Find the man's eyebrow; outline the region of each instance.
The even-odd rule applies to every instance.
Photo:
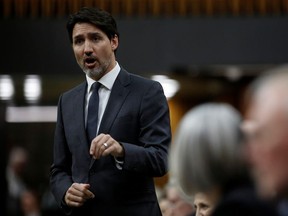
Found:
[[[79,39],[83,37],[84,36],[80,34],[75,36],[74,35],[73,39]]]
[[[92,32],[88,33],[88,36],[102,36],[103,34],[99,32]]]
[[[94,36],[101,36],[102,38],[103,34],[99,32],[89,32],[88,35],[89,37]],[[76,39],[84,37],[84,35],[82,34],[80,34],[75,36],[72,38]]]

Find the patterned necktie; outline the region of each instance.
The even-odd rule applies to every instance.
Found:
[[[99,96],[98,91],[102,83],[96,82],[92,85],[91,90],[92,88],[92,93],[89,100],[88,109],[87,120],[87,124],[86,129],[88,137],[90,143],[89,144],[90,146],[91,141],[95,138],[97,129],[98,118],[99,102]]]

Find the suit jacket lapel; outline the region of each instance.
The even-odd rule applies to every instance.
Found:
[[[77,126],[78,124],[79,131],[78,129],[79,137],[79,142],[81,142],[84,149],[84,152],[87,152],[87,155],[89,155],[89,145],[86,133],[85,124],[84,114],[85,104],[85,99],[87,84],[85,83],[83,83],[78,90],[75,95],[75,99],[73,101],[74,105],[73,103],[74,122]],[[82,107],[81,105],[82,103]]]
[[[109,133],[109,131],[111,127],[119,112],[119,111],[123,104],[126,98],[130,91],[128,87],[130,83],[130,76],[125,70],[121,69],[121,70],[113,85],[109,100],[100,124],[99,130],[99,134],[102,133]]]
[[[73,123],[78,125],[78,132],[77,130],[79,140],[77,141],[81,143],[82,148],[80,149],[79,150],[83,156],[83,160],[82,160],[78,162],[82,164],[82,166],[87,168],[87,171],[83,171],[83,176],[82,174],[81,179],[78,179],[79,181],[84,182],[88,182],[89,178],[88,174],[92,164],[93,159],[89,153],[90,148],[90,144],[87,137],[85,125],[85,117],[84,119],[85,113],[85,98],[86,94],[87,84],[85,81],[80,87],[76,93],[75,96],[73,107],[74,121]]]

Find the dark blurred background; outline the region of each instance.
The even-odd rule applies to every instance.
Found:
[[[74,58],[65,27],[68,14],[76,12],[81,6],[97,6],[110,12],[117,20],[120,33],[120,46],[117,52],[118,63],[130,72],[158,80],[162,83],[167,95],[171,112],[171,124],[173,132],[184,113],[194,105],[209,101],[228,102],[241,111],[245,110],[244,94],[248,84],[257,76],[264,71],[288,62],[288,0],[96,0],[2,0],[0,4],[0,38],[1,44],[0,77],[1,123],[1,154],[4,154],[1,166],[6,167],[9,155],[13,148],[20,146],[27,150],[28,160],[25,175],[25,183],[36,193],[39,200],[48,199],[49,168],[51,164],[57,101],[60,94],[84,80],[84,74],[79,68]],[[168,175],[154,180],[160,188],[167,182]]]

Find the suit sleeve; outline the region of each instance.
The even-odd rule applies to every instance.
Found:
[[[161,85],[157,82],[153,82],[151,86],[141,99],[140,116],[140,126],[139,141],[144,144],[141,146],[128,143],[122,143],[125,151],[125,156],[123,169],[126,170],[142,173],[154,177],[164,176],[167,172],[167,161],[168,151],[171,139],[171,133],[169,111],[168,104]]]

